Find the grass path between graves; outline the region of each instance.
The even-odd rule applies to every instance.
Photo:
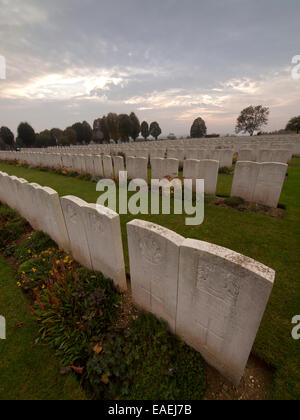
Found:
[[[126,231],[126,223],[135,218],[139,218],[157,223],[178,233],[185,237],[203,240],[234,250],[252,258],[276,270],[276,279],[273,291],[255,342],[254,352],[265,361],[277,369],[274,380],[273,398],[300,399],[300,341],[292,340],[291,333],[293,326],[290,322],[295,315],[300,313],[300,196],[300,158],[294,158],[288,170],[288,177],[284,184],[280,203],[286,206],[285,218],[280,219],[255,213],[241,212],[211,205],[207,203],[205,207],[205,219],[203,224],[199,226],[185,226],[185,215],[120,215],[127,272],[128,270],[128,257]],[[60,195],[75,195],[89,202],[95,202],[99,194],[96,190],[96,184],[52,173],[15,166],[0,162],[0,170],[19,177],[23,177],[30,182],[36,182],[43,186],[53,187]],[[230,194],[232,175],[219,174],[217,194],[225,196]]]
[[[52,352],[47,346],[35,345],[34,342],[37,336],[37,326],[26,305],[26,298],[18,287],[17,289],[14,272],[0,256],[0,314],[6,318],[7,322],[7,329],[6,340],[0,340],[0,400],[85,400],[86,398],[75,376],[71,375],[61,376],[60,371],[59,363]],[[19,328],[15,327],[19,324]]]

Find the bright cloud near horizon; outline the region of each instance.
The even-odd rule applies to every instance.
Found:
[[[0,0],[0,55],[6,60],[6,80],[0,80],[0,126],[5,125],[15,131],[20,121],[28,121],[37,131],[55,127],[64,128],[78,121],[88,120],[91,125],[94,120],[109,112],[124,113],[135,112],[141,121],[158,121],[165,136],[171,132],[181,135],[188,134],[193,120],[200,116],[205,119],[209,133],[233,133],[237,116],[245,106],[261,104],[270,107],[269,131],[283,128],[291,117],[299,115],[300,93],[300,80],[291,78],[292,58],[300,53],[299,28],[300,0],[184,0],[88,0],[84,1],[74,0]]]

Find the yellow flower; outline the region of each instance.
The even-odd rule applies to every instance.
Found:
[[[45,289],[45,285],[42,285],[42,289]]]
[[[17,282],[17,286],[20,287],[21,287],[21,283],[19,282]]]
[[[32,270],[34,272],[38,271],[33,267]]]
[[[27,252],[30,254],[31,252],[30,248]]]

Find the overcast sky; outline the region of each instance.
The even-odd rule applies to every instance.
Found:
[[[92,124],[94,119],[110,112],[124,113],[136,112],[140,120],[159,121],[164,134],[171,132],[181,135],[187,134],[194,119],[199,116],[205,119],[209,133],[233,133],[238,112],[249,104],[269,106],[271,111],[268,130],[283,128],[290,117],[300,114],[300,79],[295,80],[291,77],[292,57],[300,54],[300,32],[299,28],[300,0],[53,0],[0,0],[0,54],[6,58],[6,80],[0,80],[0,125],[6,125],[15,131],[20,121],[29,121],[37,131],[54,127],[64,128],[74,122],[86,120]]]

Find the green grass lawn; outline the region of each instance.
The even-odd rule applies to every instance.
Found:
[[[52,351],[48,347],[34,344],[37,336],[37,326],[34,321],[33,317],[26,307],[26,299],[21,290],[17,288],[14,272],[1,257],[0,260],[0,314],[6,318],[7,322],[7,340],[0,340],[0,400],[53,400],[60,399],[81,400],[86,398],[77,380],[74,375],[61,376],[60,372],[60,366]],[[21,322],[23,323],[21,328],[13,328]]]
[[[272,218],[261,214],[241,212],[205,204],[205,222],[199,226],[186,226],[184,222],[185,216],[181,215],[134,216],[130,215],[121,215],[121,223],[127,271],[128,269],[128,256],[126,236],[126,223],[135,218],[139,218],[157,223],[175,231],[185,237],[203,240],[232,249],[267,265],[276,270],[276,279],[274,288],[255,343],[254,352],[268,363],[278,369],[275,376],[273,396],[277,398],[300,398],[300,342],[292,339],[291,334],[292,326],[291,321],[292,317],[300,312],[300,196],[300,166],[290,166],[288,170],[288,178],[285,182],[280,203],[286,206],[286,213],[283,219]],[[61,195],[75,195],[89,202],[95,202],[99,194],[96,190],[96,184],[89,182],[42,171],[14,166],[0,162],[0,170],[42,185],[52,187]],[[232,175],[219,174],[217,193],[224,196],[230,194]],[[292,164],[300,164],[300,158],[294,158]]]

